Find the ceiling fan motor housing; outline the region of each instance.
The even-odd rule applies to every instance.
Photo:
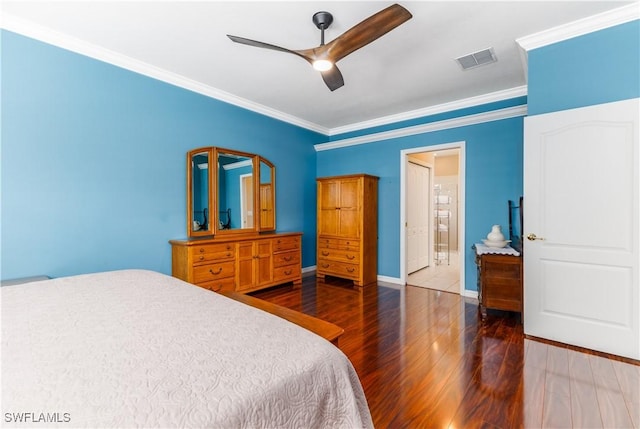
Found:
[[[315,13],[312,18],[313,23],[315,24],[317,28],[322,30],[329,28],[329,27],[333,21],[333,17],[331,13],[325,11],[321,11]]]

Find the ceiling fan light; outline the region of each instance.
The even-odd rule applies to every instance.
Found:
[[[333,63],[331,61],[327,60],[314,60],[313,65],[314,69],[318,71],[325,71],[329,70],[333,67]]]

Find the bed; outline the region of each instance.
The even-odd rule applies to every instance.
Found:
[[[2,421],[4,426],[116,427],[309,428],[348,428],[373,427],[368,407],[356,372],[347,357],[331,343],[310,332],[276,316],[162,274],[141,270],[124,270],[39,281],[1,288],[2,356]]]

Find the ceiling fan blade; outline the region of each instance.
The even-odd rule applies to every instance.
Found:
[[[412,18],[412,14],[406,9],[398,4],[394,4],[371,16],[353,27],[329,43],[313,50],[317,57],[325,57],[335,63],[351,53],[370,43]]]
[[[288,53],[292,53],[296,55],[300,56],[300,54],[294,51],[274,45],[263,42],[253,40],[237,36],[227,35],[231,40],[237,43],[243,44],[256,47],[269,49]]]
[[[326,84],[331,91],[333,91],[343,86],[344,82],[343,77],[340,71],[334,63],[332,68],[328,70],[321,73],[323,79]]]

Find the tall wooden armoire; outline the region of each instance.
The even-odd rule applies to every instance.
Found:
[[[317,178],[317,277],[323,279],[325,275],[351,279],[357,287],[377,282],[377,216],[378,200],[377,193],[378,177],[364,174]]]

